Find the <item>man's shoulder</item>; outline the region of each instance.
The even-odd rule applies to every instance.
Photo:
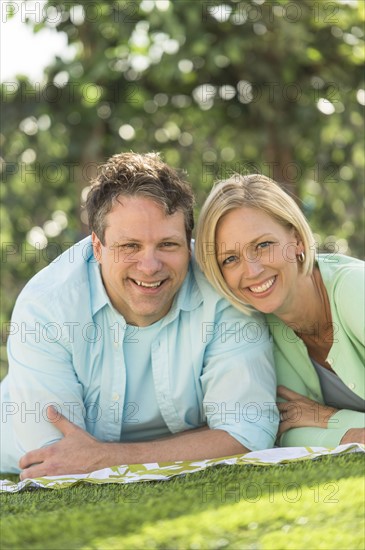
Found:
[[[201,304],[205,312],[210,311],[216,315],[225,310],[229,309],[233,311],[235,316],[240,317],[248,317],[246,315],[236,309],[229,301],[216,291],[199,267],[192,251],[191,261],[190,261],[192,277],[198,291]]]
[[[192,250],[191,261],[190,259],[191,270],[194,281],[199,289],[202,295],[202,300],[208,299],[217,301],[224,300],[224,299],[214,288],[210,283],[198,265],[195,259],[194,253]]]
[[[74,301],[76,294],[81,300],[85,298],[84,293],[89,295],[89,268],[90,262],[95,262],[93,255],[90,237],[87,237],[74,245],[64,252],[46,267],[33,276],[23,289],[20,294],[17,301],[17,305],[23,304],[29,302],[43,304],[51,309],[57,306],[57,303],[66,303]]]

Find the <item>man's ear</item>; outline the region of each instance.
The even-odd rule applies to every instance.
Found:
[[[97,236],[95,232],[92,232],[91,236],[92,240],[93,251],[95,259],[100,263],[101,263],[102,251],[102,244],[100,240]]]

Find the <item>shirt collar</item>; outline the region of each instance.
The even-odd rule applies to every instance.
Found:
[[[170,310],[165,317],[164,325],[168,324],[178,316],[181,310],[186,311],[192,311],[198,307],[204,299],[195,278],[192,265],[192,261],[190,261],[188,271],[183,283],[176,295]]]
[[[101,275],[100,266],[92,253],[87,260],[88,264],[88,268],[90,288],[90,295],[92,314],[93,316],[102,308],[106,305],[112,306],[103,283]]]

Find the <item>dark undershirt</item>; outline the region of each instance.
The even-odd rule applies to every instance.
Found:
[[[361,412],[365,412],[365,401],[344,384],[342,380],[333,372],[327,369],[312,359],[313,364],[319,377],[323,396],[325,404],[340,409],[347,409]]]

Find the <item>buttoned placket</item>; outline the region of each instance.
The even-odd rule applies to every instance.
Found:
[[[123,350],[123,341],[125,336],[126,324],[122,316],[117,313],[112,307],[107,306],[106,317],[104,320],[108,337],[104,339],[103,346],[109,346],[112,351],[113,358],[108,365],[102,365],[103,372],[105,371],[102,381],[100,401],[103,413],[102,433],[98,436],[104,440],[120,442],[126,384],[126,371]]]

